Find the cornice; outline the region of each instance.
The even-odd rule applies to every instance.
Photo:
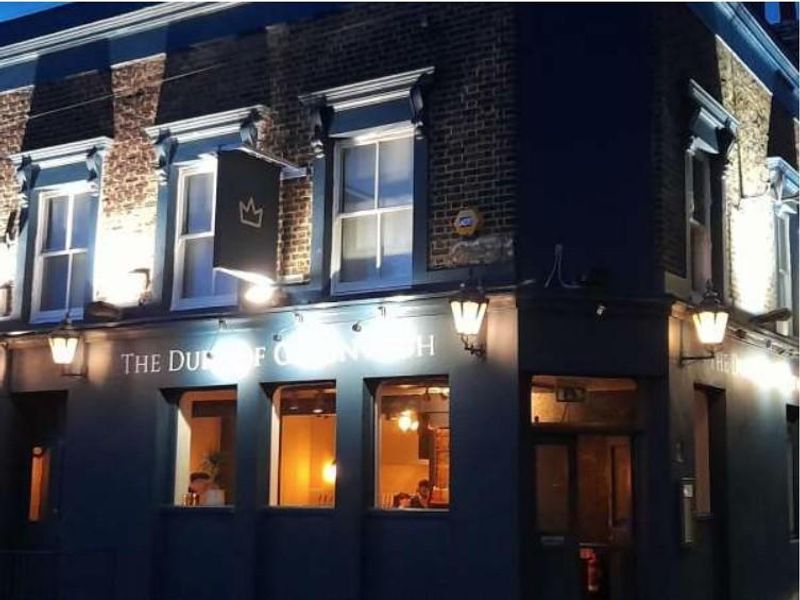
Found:
[[[59,145],[30,150],[12,154],[8,157],[16,168],[20,166],[24,159],[28,158],[40,168],[44,169],[85,162],[89,151],[93,149],[104,150],[112,144],[113,140],[106,136],[101,136]]]
[[[168,132],[177,142],[182,143],[239,133],[242,123],[254,110],[262,114],[267,108],[262,105],[255,105],[204,115],[197,117],[160,124],[145,128],[146,133],[152,141],[156,141],[164,132]]]
[[[142,32],[160,27],[171,22],[208,14],[229,8],[235,4],[226,2],[165,2],[105,19],[0,47],[0,68],[34,60],[41,55],[79,46],[106,39],[116,38]]]
[[[423,68],[350,84],[321,90],[302,95],[298,98],[305,105],[312,106],[322,104],[331,107],[337,111],[345,110],[382,103],[393,100],[407,97],[415,84],[424,76],[433,74],[435,69],[432,65]]]

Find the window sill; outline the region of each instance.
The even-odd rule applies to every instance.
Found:
[[[236,296],[226,296],[218,298],[212,297],[184,299],[174,302],[171,308],[172,311],[185,311],[209,308],[230,308],[238,306],[238,300]]]
[[[37,324],[60,323],[67,316],[72,321],[82,321],[84,316],[84,309],[73,309],[68,312],[66,311],[52,311],[38,312],[32,315],[30,319],[30,324]]]
[[[264,506],[259,509],[259,513],[269,515],[284,515],[301,516],[324,515],[331,515],[335,510],[335,506],[324,507],[314,506]]]
[[[412,289],[412,281],[403,281],[401,282],[388,282],[384,284],[333,284],[331,295],[334,297],[342,297],[361,294],[367,294],[373,292],[398,291]]]
[[[192,506],[170,505],[163,505],[159,508],[161,513],[174,514],[184,514],[193,513],[209,515],[210,514],[232,514],[236,511],[234,505],[216,506]]]
[[[450,508],[434,508],[418,509],[414,508],[392,509],[373,508],[367,509],[367,515],[371,518],[428,518],[437,519],[448,515],[450,512]]]

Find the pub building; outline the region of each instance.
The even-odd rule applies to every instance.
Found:
[[[0,599],[355,599],[789,600],[798,591],[798,90],[796,5],[785,2],[774,15],[754,3],[584,5],[199,3],[70,4],[0,24],[0,217],[6,226],[0,250],[3,316],[0,325]]]

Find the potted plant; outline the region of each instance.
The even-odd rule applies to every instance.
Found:
[[[211,486],[205,493],[201,501],[204,506],[223,506],[225,503],[225,490],[220,487],[220,479],[219,481],[220,471],[225,461],[224,452],[217,450],[208,452],[205,457],[202,464],[203,470],[209,474],[211,481]]]

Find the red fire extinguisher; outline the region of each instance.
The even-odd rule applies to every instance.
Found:
[[[588,559],[586,562],[587,575],[586,579],[587,585],[587,591],[591,594],[598,593],[600,590],[600,585],[602,573],[599,558],[598,560],[597,553],[593,550],[588,551]]]

